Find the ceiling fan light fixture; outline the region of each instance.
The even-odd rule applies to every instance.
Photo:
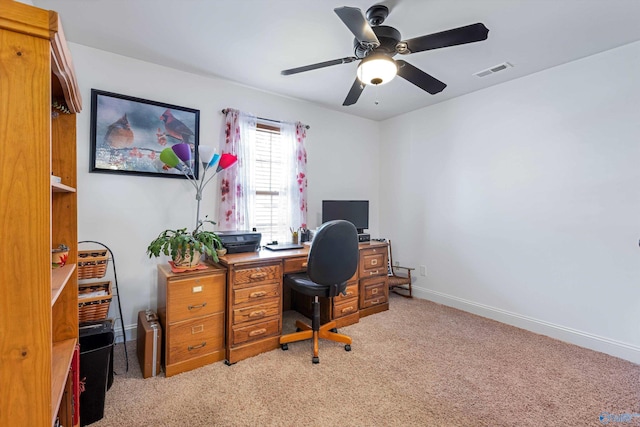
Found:
[[[387,56],[382,54],[373,54],[362,60],[357,69],[357,76],[360,81],[365,84],[379,85],[387,83],[395,77],[397,73],[397,66],[394,60]]]

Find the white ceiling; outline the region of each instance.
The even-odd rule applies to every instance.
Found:
[[[355,79],[357,62],[333,66],[290,76],[281,76],[281,70],[349,56],[353,56],[353,36],[332,9],[342,6],[358,7],[364,13],[375,1],[369,0],[32,0],[35,6],[60,12],[67,40],[118,54],[198,74],[221,77],[251,87],[319,104],[329,108],[376,120],[381,120],[629,43],[640,40],[640,0],[382,0],[391,11],[384,25],[395,27],[407,39],[482,21],[490,31],[486,41],[401,56],[405,60],[449,85],[439,94],[432,96],[399,77],[380,87],[367,87],[355,106],[342,107],[342,103]],[[506,61],[515,66],[482,79],[472,74]]]

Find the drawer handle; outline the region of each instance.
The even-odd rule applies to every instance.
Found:
[[[306,268],[308,264],[308,262],[303,262],[301,266],[301,267]]]
[[[206,346],[206,341],[198,345],[192,346],[188,346],[188,351],[190,351],[202,348]]]
[[[265,272],[257,272],[259,273],[254,273],[250,275],[250,279],[261,279],[267,277],[267,273]]]
[[[253,337],[264,334],[266,333],[266,329],[264,328],[260,329],[259,329],[251,331],[249,334],[250,337]]]
[[[377,259],[372,259],[371,261],[371,265],[377,265]]]
[[[256,298],[263,297],[268,293],[265,291],[255,291],[257,292],[252,292],[249,296],[249,298]]]
[[[349,307],[344,308],[340,311],[344,314],[344,313],[348,313],[354,311],[354,310],[353,306],[349,306]]]
[[[196,305],[189,305],[188,308],[190,310],[201,308],[205,307],[207,304],[205,301],[204,303]]]
[[[378,293],[378,289],[377,288],[373,288],[375,289],[372,289],[372,294],[374,295]]]
[[[265,310],[262,310],[258,311],[254,311],[250,313],[248,317],[251,318],[265,317],[266,311]]]
[[[378,270],[370,272],[370,276],[372,275],[376,275],[378,274]]]
[[[353,292],[349,291],[347,292],[342,296],[347,297],[354,295],[353,294]]]

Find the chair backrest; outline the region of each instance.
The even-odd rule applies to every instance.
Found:
[[[359,253],[358,248],[358,237],[356,228],[352,223],[344,220],[335,220],[324,223],[319,229],[313,239],[308,258],[307,273],[310,279],[314,282],[325,286],[342,284],[349,280],[355,273],[357,269]]]

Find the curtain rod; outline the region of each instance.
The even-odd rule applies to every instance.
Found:
[[[275,123],[282,123],[282,121],[265,118],[259,117],[255,117],[260,120],[267,121]],[[227,109],[222,109],[221,112],[222,114],[226,114],[227,113]],[[311,129],[309,125],[305,125],[303,126],[307,129]]]

